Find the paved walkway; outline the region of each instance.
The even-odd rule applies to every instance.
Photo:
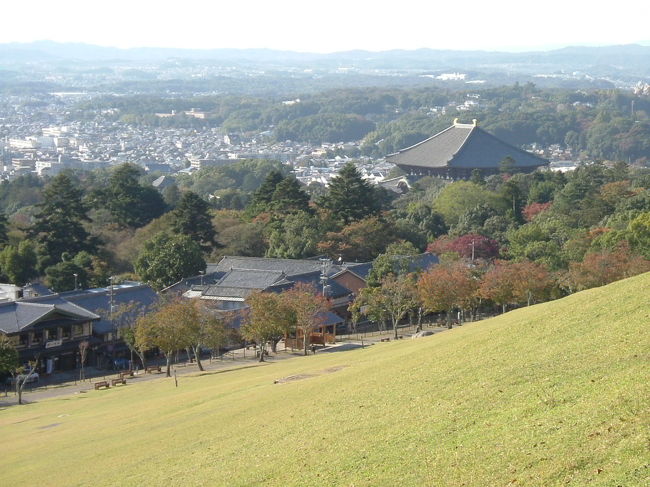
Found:
[[[39,383],[26,385],[23,397],[23,403],[37,402],[44,399],[83,393],[94,389],[94,383],[103,380],[108,380],[119,377],[119,371],[104,371],[88,368],[86,373],[89,378],[84,381],[75,381],[73,377],[78,376],[79,371],[72,371],[65,373],[59,373],[52,377],[40,379]],[[219,359],[207,360],[201,360],[205,371],[228,370],[234,370],[254,366],[263,365],[267,362],[260,363],[254,351],[251,347],[250,349],[240,349],[229,352]],[[282,343],[278,347],[278,353],[270,353],[265,359],[268,363],[304,356],[301,351],[284,350]],[[164,362],[161,366],[162,373],[147,374],[144,370],[137,371],[135,377],[127,379],[129,384],[136,384],[141,382],[165,378],[165,367]],[[198,366],[194,363],[184,363],[172,365],[172,370],[179,376],[199,372]],[[14,390],[9,390],[6,395],[0,390],[0,408],[17,405],[17,396]],[[359,347],[347,342],[335,344],[319,349],[317,353],[336,350],[341,347],[348,350]]]
[[[83,393],[94,389],[94,383],[103,380],[108,380],[119,377],[119,371],[100,370],[88,367],[87,372],[88,379],[81,382],[77,380],[79,372],[78,370],[57,374],[51,377],[43,378],[36,384],[28,384],[23,394],[23,402],[28,403],[56,397]],[[265,365],[256,359],[255,350],[251,349],[236,349],[225,354],[219,359],[201,360],[205,371],[228,370],[234,370],[254,366]],[[318,348],[316,354],[342,352],[360,348],[388,339],[392,340],[394,335],[393,331],[384,331],[369,333],[348,335],[341,337],[341,341],[323,348]],[[271,363],[281,360],[303,357],[302,351],[285,350],[281,341],[278,347],[278,353],[270,353],[266,360]],[[136,377],[127,381],[131,384],[158,379],[165,377],[165,366],[161,364],[162,373],[147,374],[142,370],[138,371]],[[198,372],[196,363],[181,364],[172,365],[172,370],[176,371],[177,377]],[[10,389],[6,395],[0,390],[0,408],[17,405],[17,395]],[[400,334],[407,340],[411,336],[414,330],[400,330]],[[428,329],[436,333],[446,330],[446,328],[433,327]],[[150,365],[156,363],[152,361]]]

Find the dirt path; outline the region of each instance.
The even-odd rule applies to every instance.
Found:
[[[271,354],[266,358],[267,362],[259,362],[255,356],[255,351],[249,350],[244,353],[244,349],[240,349],[225,358],[209,361],[204,359],[202,363],[206,373],[217,371],[226,371],[266,365],[281,360],[303,357],[302,353],[282,350],[275,354]],[[28,390],[23,393],[23,403],[37,402],[46,399],[82,393],[94,390],[94,383],[99,381],[117,378],[120,374],[107,371],[106,375],[100,375],[82,382],[74,381],[43,385]],[[137,385],[138,383],[165,378],[164,367],[161,367],[162,373],[147,374],[142,370],[138,371],[136,376],[132,379],[127,379],[128,385]],[[176,365],[172,367],[172,375],[174,370],[178,376],[201,373],[195,363],[185,365]],[[349,342],[334,344],[322,349],[318,353],[336,351],[339,347],[342,351],[360,347],[360,345],[355,346]],[[0,395],[0,408],[17,405],[17,395],[13,392],[9,392],[7,396]]]

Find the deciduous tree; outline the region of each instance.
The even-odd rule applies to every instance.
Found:
[[[330,307],[329,302],[313,285],[299,282],[292,287],[289,291],[283,293],[282,298],[293,314],[295,321],[295,327],[300,330],[303,337],[303,345],[304,355],[307,355],[310,342],[310,336],[313,330],[322,324],[324,314]]]
[[[254,292],[246,298],[246,303],[249,307],[247,314],[246,312],[244,323],[241,328],[242,335],[248,340],[253,341],[258,345],[260,354],[259,361],[263,363],[266,352],[266,343],[277,337],[283,335],[292,324],[295,325],[295,317],[291,316],[291,311],[285,304],[279,294],[263,292]]]
[[[160,233],[145,243],[134,264],[135,270],[142,279],[158,290],[177,282],[184,277],[196,275],[205,268],[205,262],[200,247],[190,237],[183,235],[172,235],[165,233]]]
[[[172,302],[156,311],[139,317],[136,322],[135,335],[137,347],[146,350],[156,347],[162,352],[166,360],[166,376],[171,378],[171,362],[174,352],[185,349],[192,346],[190,333],[188,333],[187,324],[192,317],[187,308],[180,302]]]
[[[415,275],[408,274],[395,275],[391,273],[383,278],[378,288],[367,287],[362,289],[350,307],[356,319],[362,313],[372,317],[381,319],[389,318],[395,337],[397,339],[399,322],[405,317],[407,313],[417,306],[420,299],[415,283]]]
[[[430,312],[446,312],[448,327],[452,325],[451,314],[454,309],[468,309],[476,299],[478,288],[478,281],[473,274],[471,268],[461,261],[437,265],[421,275],[417,285],[421,301],[426,309]]]

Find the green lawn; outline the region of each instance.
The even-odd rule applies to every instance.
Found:
[[[0,411],[0,477],[2,485],[76,485],[335,486],[646,486],[650,479],[650,338],[650,273],[627,280],[422,339],[379,344],[362,350],[311,356],[240,370],[179,378],[178,389],[171,378],[50,400]],[[274,380],[301,374],[304,378],[274,385]]]

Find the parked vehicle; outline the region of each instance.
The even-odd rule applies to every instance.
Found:
[[[116,358],[112,360],[113,369],[115,370],[119,370],[128,369],[129,367],[129,363],[130,361],[126,358]]]
[[[33,372],[31,375],[27,373],[18,374],[17,376],[7,378],[6,382],[9,384],[14,384],[18,381],[22,383],[24,380],[26,384],[27,383],[34,383],[39,381],[39,375],[37,372]]]

